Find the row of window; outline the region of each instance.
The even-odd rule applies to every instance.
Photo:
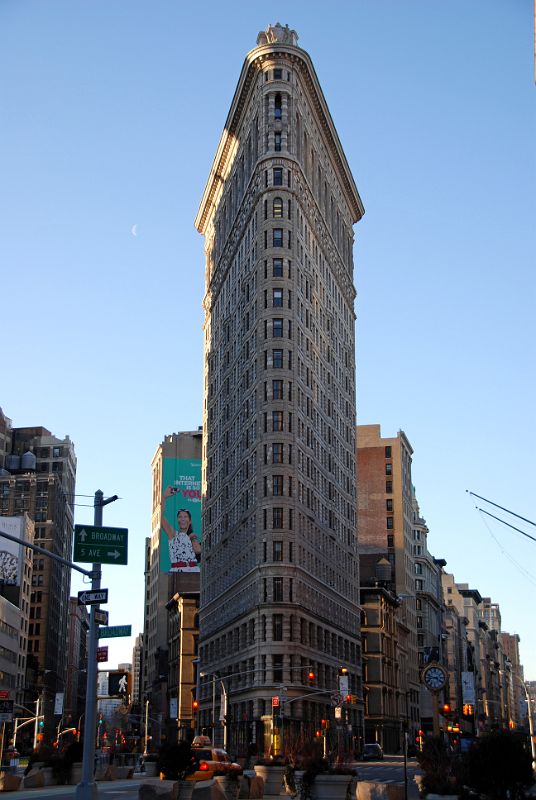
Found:
[[[282,197],[274,197],[272,204],[272,217],[275,219],[284,219],[284,205]],[[287,217],[290,221],[292,219],[291,206],[291,201],[292,200],[288,199],[287,204]],[[264,219],[267,220],[268,218],[268,201],[266,198],[264,201]]]
[[[283,307],[284,303],[284,291],[281,287],[277,287],[272,289],[272,307]],[[287,305],[289,309],[292,308],[292,291],[287,289]],[[268,290],[264,290],[264,307],[268,309]]]
[[[272,338],[282,338],[284,335],[284,322],[283,318],[272,318]],[[287,326],[287,338],[292,339],[292,321],[288,319]],[[268,337],[268,320],[264,320],[264,338],[267,339]]]
[[[284,233],[283,229],[279,228],[273,228],[272,231],[272,247],[276,248],[280,248],[284,247]],[[287,232],[287,248],[291,250],[292,244],[292,233],[289,229]],[[264,232],[264,249],[268,249],[268,232],[266,229]]]
[[[284,278],[284,262],[282,258],[272,258],[272,277],[277,277]],[[288,267],[287,276],[289,279],[291,278],[292,262],[288,259],[287,264]],[[268,262],[266,259],[264,262],[264,278],[267,279],[268,277]]]
[[[284,452],[285,448],[283,443],[272,443],[271,448],[271,464],[280,464],[284,463]],[[287,463],[292,465],[292,452],[293,448],[290,443],[287,447]],[[268,464],[268,445],[264,444],[264,464]]]
[[[272,170],[272,185],[276,187],[284,185],[284,174],[285,170],[281,167],[274,167]],[[291,188],[291,171],[286,169],[286,184],[288,188]],[[269,171],[265,169],[265,188],[268,188],[269,182]]]
[[[284,368],[284,349],[272,349],[272,362],[271,366],[275,369],[280,369]],[[290,371],[292,368],[292,352],[290,349],[287,353],[287,367]],[[269,366],[268,351],[264,350],[264,369],[268,369]]]
[[[271,492],[272,496],[284,496],[284,476],[280,475],[273,475],[271,478]],[[287,477],[288,485],[287,496],[292,498],[293,492],[293,477]],[[264,475],[264,496],[267,497],[268,495],[269,477]]]

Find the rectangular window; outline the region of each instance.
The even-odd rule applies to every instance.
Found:
[[[283,259],[279,258],[273,258],[273,269],[272,271],[273,277],[283,277]]]
[[[274,475],[272,478],[272,496],[283,496],[283,476],[278,475]]]
[[[283,541],[273,541],[273,561],[278,562],[283,562]]]
[[[386,463],[385,468],[385,474],[388,475],[392,475],[392,464],[390,463]]]
[[[273,246],[278,248],[283,247],[283,229],[277,228],[273,228]]]
[[[272,380],[272,396],[274,400],[283,400],[283,380]]]
[[[392,512],[393,510],[393,500],[391,499],[387,499],[386,502],[386,509],[388,512]]]
[[[281,432],[283,429],[283,411],[272,411],[272,432]]]
[[[272,333],[273,337],[278,338],[283,337],[283,318],[274,318],[272,326]]]
[[[421,579],[415,579],[415,587],[416,591],[423,591],[424,585],[424,581]]]
[[[393,548],[394,546],[394,538],[393,534],[388,534],[387,539],[387,544],[388,548]]]
[[[274,135],[274,149],[277,153],[281,151],[281,141],[282,141],[280,132],[276,132]]]
[[[385,446],[385,458],[391,458],[392,456],[392,450],[391,446]]]
[[[274,307],[283,307],[283,289],[279,288],[274,288],[272,292],[272,303]]]
[[[280,167],[277,167],[273,168],[273,185],[276,186],[282,186],[283,184],[283,169]]]
[[[387,480],[386,483],[386,490],[385,490],[387,494],[391,494],[392,492],[392,482],[391,480]]]
[[[274,71],[274,80],[281,80],[282,78],[282,69],[280,68],[275,68]]]
[[[283,655],[274,654],[272,657],[273,673],[273,679],[274,683],[283,683]]]
[[[390,516],[386,518],[386,522],[387,528],[388,529],[390,530],[394,528],[394,518],[391,516]]]
[[[279,349],[272,350],[273,368],[283,368],[283,350]]]
[[[272,463],[276,464],[283,463],[283,443],[274,443],[272,446]]]
[[[283,529],[283,508],[274,507],[272,510],[272,525],[273,529]]]
[[[283,614],[274,614],[272,618],[272,637],[273,641],[283,641]]]
[[[283,602],[283,577],[273,577],[273,602]]]

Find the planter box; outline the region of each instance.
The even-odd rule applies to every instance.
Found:
[[[355,787],[352,792],[351,784],[357,782],[356,777],[351,775],[332,775],[320,773],[316,775],[315,779],[311,787],[310,795],[312,800],[346,800],[348,788],[350,787],[350,796],[355,795]]]
[[[255,765],[254,769],[257,776],[263,778],[264,782],[264,795],[278,795],[282,793],[283,789],[283,778],[285,767],[281,765]]]

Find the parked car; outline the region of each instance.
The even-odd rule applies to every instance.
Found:
[[[215,775],[223,775],[231,773],[239,774],[243,771],[239,763],[233,762],[231,758],[224,749],[213,747],[209,737],[203,736],[195,736],[192,745],[192,749],[194,750],[199,761],[199,771],[206,773],[211,772]]]
[[[382,760],[384,759],[384,754],[382,749],[379,743],[368,743],[363,745],[362,760],[366,761],[369,760],[371,761]]]

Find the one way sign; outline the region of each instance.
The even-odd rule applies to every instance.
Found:
[[[108,589],[102,589],[100,590],[86,591],[78,592],[78,605],[95,605],[101,603],[108,603]]]

